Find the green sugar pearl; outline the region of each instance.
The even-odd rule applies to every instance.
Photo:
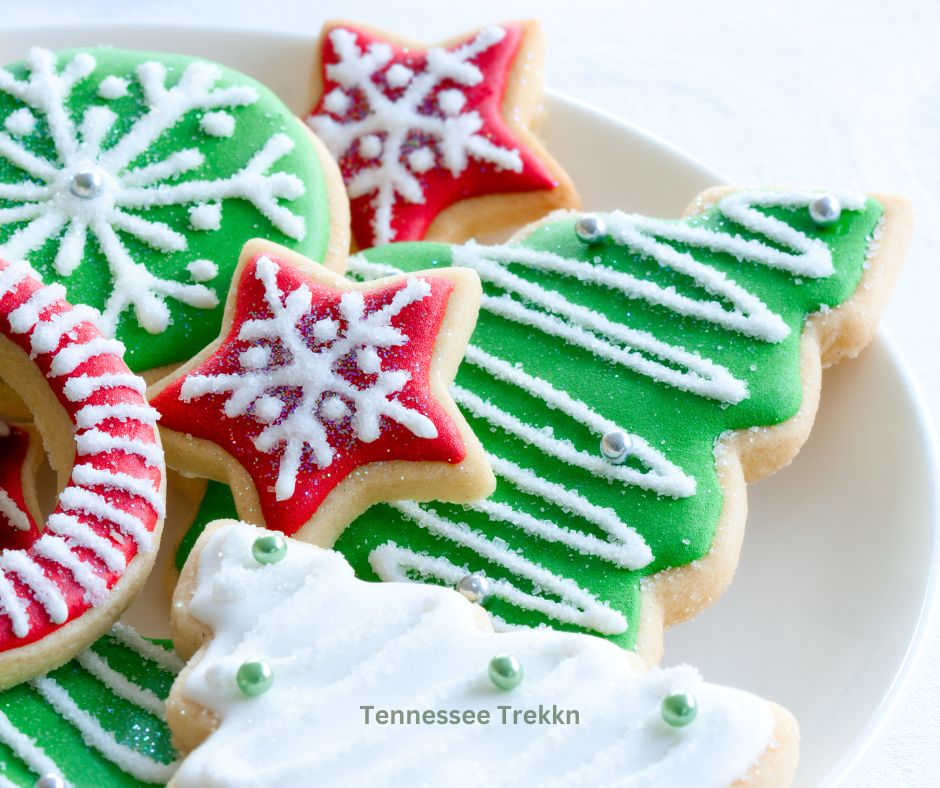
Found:
[[[514,689],[521,683],[524,673],[521,663],[513,656],[506,654],[494,656],[489,665],[489,676],[494,685],[498,688],[507,691]]]
[[[273,683],[274,676],[268,662],[260,661],[250,661],[242,663],[237,672],[236,681],[240,691],[250,697],[256,697],[269,690]]]
[[[267,534],[257,538],[252,545],[252,554],[255,560],[260,564],[266,565],[278,563],[285,557],[288,547],[286,539],[280,535],[276,534]]]
[[[698,709],[695,697],[689,693],[677,693],[664,697],[661,706],[661,712],[663,720],[672,727],[683,727],[689,725],[696,717]]]

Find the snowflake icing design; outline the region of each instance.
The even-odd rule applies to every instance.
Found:
[[[338,85],[326,95],[321,105],[327,114],[312,115],[307,121],[338,160],[355,152],[364,163],[345,183],[350,199],[374,194],[372,228],[376,245],[394,240],[393,215],[397,199],[419,205],[426,200],[419,176],[440,165],[456,178],[464,172],[471,158],[511,172],[521,173],[524,165],[519,150],[499,147],[481,132],[485,122],[477,110],[467,108],[467,98],[458,86],[476,86],[485,76],[473,60],[503,40],[507,32],[501,27],[487,27],[468,42],[452,50],[433,48],[427,51],[425,70],[418,72],[395,60],[391,45],[376,41],[363,50],[352,31],[338,27],[328,35],[339,61],[327,66],[326,76]]]
[[[305,236],[305,220],[277,202],[303,196],[305,188],[298,176],[270,169],[294,148],[294,142],[284,133],[273,134],[240,171],[224,178],[173,182],[180,176],[200,168],[206,157],[195,147],[182,148],[153,163],[132,168],[133,163],[192,110],[204,110],[199,128],[210,137],[231,137],[235,130],[235,117],[223,110],[255,104],[260,95],[251,86],[214,87],[223,74],[216,65],[198,60],[187,65],[175,86],[167,87],[167,68],[157,61],[143,63],[135,70],[146,109],[113,145],[102,147],[119,116],[105,104],[86,106],[76,126],[68,105],[74,88],[89,79],[98,64],[89,53],[78,53],[58,72],[55,53],[33,48],[27,60],[28,76],[22,80],[0,68],[0,90],[26,104],[8,115],[0,129],[0,155],[24,174],[21,183],[0,183],[0,199],[12,205],[0,208],[0,225],[25,222],[0,248],[0,257],[22,260],[53,238],[59,239],[53,268],[63,277],[71,276],[82,262],[89,233],[96,240],[107,261],[113,284],[103,312],[103,325],[112,335],[123,312],[132,307],[140,325],[150,333],[163,333],[170,321],[167,297],[197,308],[210,309],[219,304],[216,292],[202,283],[215,277],[219,268],[210,260],[194,260],[187,266],[192,283],[160,278],[132,257],[119,234],[123,233],[159,252],[182,252],[188,248],[186,236],[162,222],[146,218],[146,210],[166,206],[188,206],[192,229],[207,231],[219,229],[224,198],[246,199],[282,233],[299,241]],[[44,120],[56,155],[54,161],[31,152],[22,141],[38,127],[37,115]],[[127,95],[129,80],[111,74],[100,81],[96,94],[106,102]]]
[[[238,355],[239,373],[188,376],[183,381],[179,398],[186,402],[207,394],[228,394],[223,411],[230,418],[247,415],[265,427],[254,440],[256,450],[269,454],[282,449],[275,492],[278,501],[293,497],[303,454],[308,447],[318,468],[328,468],[336,454],[329,437],[347,418],[354,437],[367,444],[380,438],[383,417],[402,425],[419,438],[434,439],[439,435],[436,426],[427,416],[402,404],[396,397],[412,377],[408,370],[384,368],[378,350],[406,345],[410,339],[390,322],[405,308],[428,297],[432,287],[424,278],[409,278],[385,305],[367,314],[362,292],[344,292],[339,302],[340,321],[315,315],[312,292],[304,283],[285,295],[277,284],[278,266],[268,257],[257,260],[255,276],[262,284],[269,317],[246,320],[239,328],[238,339],[251,344]],[[346,360],[353,358],[357,381],[343,375]]]

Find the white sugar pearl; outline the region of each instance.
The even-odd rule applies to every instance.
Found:
[[[819,197],[810,204],[809,209],[810,216],[817,225],[824,226],[828,226],[833,224],[838,221],[841,215],[841,205],[839,199],[832,195],[827,194]]]
[[[614,430],[605,434],[602,438],[600,444],[600,449],[603,456],[610,461],[616,463],[622,462],[627,456],[631,448],[632,442],[629,436],[624,432],[620,430]]]

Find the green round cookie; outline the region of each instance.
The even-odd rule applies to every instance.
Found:
[[[312,136],[278,98],[257,82],[224,66],[184,56],[101,48],[54,53],[34,48],[26,60],[0,70],[0,258],[28,260],[48,282],[62,282],[71,301],[100,308],[107,328],[127,345],[127,362],[137,372],[187,360],[218,334],[225,296],[243,244],[252,237],[266,237],[314,259],[324,259],[330,226],[326,181]]]

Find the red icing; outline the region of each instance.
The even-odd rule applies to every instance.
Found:
[[[523,164],[522,171],[500,170],[490,163],[471,158],[462,173],[456,177],[439,163],[424,174],[414,174],[423,187],[424,203],[411,203],[400,197],[394,202],[392,224],[395,241],[421,240],[435,217],[449,206],[461,200],[480,195],[553,189],[557,183],[548,167],[524,146],[508,126],[502,115],[502,103],[509,81],[509,73],[524,36],[524,29],[518,25],[503,25],[506,37],[471,60],[485,75],[478,84],[466,87],[445,79],[432,93],[422,111],[441,116],[434,99],[443,90],[457,88],[466,98],[465,111],[475,110],[485,123],[480,133],[500,147],[519,151]],[[349,111],[342,116],[331,113],[324,106],[325,98],[338,84],[327,76],[327,67],[337,62],[338,57],[329,38],[325,36],[321,58],[322,96],[310,114],[328,116],[337,121],[362,118],[369,109],[360,95],[355,98]],[[359,247],[366,248],[374,245],[372,222],[375,213],[372,193],[351,199],[351,226]],[[390,44],[395,55],[387,67],[373,77],[373,82],[381,87],[386,96],[394,98],[403,90],[390,88],[385,81],[385,72],[395,64],[403,64],[419,74],[427,63],[426,51],[401,48]],[[359,156],[357,145],[338,158],[345,183],[370,163]],[[355,35],[361,49],[383,40],[360,29],[344,27]],[[413,147],[435,144],[414,131],[408,138]],[[449,49],[455,50],[465,42],[460,42]]]
[[[248,415],[228,417],[222,412],[228,394],[206,394],[184,402],[179,398],[184,376],[173,381],[154,398],[152,404],[160,411],[162,426],[216,443],[234,457],[249,473],[258,492],[264,520],[268,527],[292,535],[312,517],[327,495],[357,467],[388,460],[462,462],[466,449],[455,423],[432,395],[428,383],[433,350],[453,286],[449,280],[425,275],[432,292],[422,300],[405,307],[391,322],[411,339],[405,346],[377,350],[385,368],[409,370],[412,378],[396,396],[401,403],[426,415],[437,426],[438,438],[419,438],[403,426],[383,417],[380,437],[372,443],[362,443],[351,434],[345,420],[329,432],[329,442],[336,452],[329,467],[318,468],[309,449],[305,450],[293,497],[278,502],[274,491],[281,455],[280,447],[269,453],[260,452],[252,443],[265,427]],[[235,313],[229,331],[218,350],[189,374],[236,374],[242,371],[238,357],[251,343],[236,338],[245,320],[271,315],[264,299],[264,286],[255,276],[257,257],[245,267],[238,283]],[[316,319],[331,317],[344,326],[337,309],[343,292],[316,284],[305,274],[284,261],[278,261],[277,284],[285,296],[304,283],[313,292],[312,317],[300,325],[311,328]],[[387,303],[404,284],[400,283],[364,291],[366,314]],[[343,377],[360,387],[367,376],[353,364],[342,368]]]
[[[10,500],[29,520],[30,530],[19,530],[0,511],[0,549],[17,549],[28,548],[39,535],[39,529],[26,504],[24,492],[24,480],[23,470],[30,444],[30,434],[25,430],[14,425],[8,425],[9,435],[0,435],[0,487],[6,494]]]
[[[36,553],[34,537],[33,544],[22,551],[56,587],[66,602],[68,613],[65,622],[54,624],[22,577],[7,565],[1,574],[12,584],[17,596],[28,604],[29,632],[23,637],[14,634],[11,616],[0,610],[0,651],[6,651],[35,642],[78,618],[92,606],[85,599],[85,591],[67,568]],[[73,402],[65,396],[64,387],[69,380],[81,375],[96,376],[105,372],[130,373],[122,359],[114,355],[97,355],[82,363],[72,373],[56,376],[50,371],[54,360],[63,350],[103,337],[94,323],[82,322],[60,341],[58,348],[54,352],[38,354],[33,361],[80,435],[88,430],[77,427],[76,413],[88,405],[110,403],[146,406],[146,398],[131,389],[122,387],[95,391],[87,399]],[[117,450],[76,456],[76,466],[85,465],[119,471],[151,483],[153,490],[162,493],[163,469],[151,467],[138,455]],[[32,351],[30,340],[34,327],[24,333],[14,332],[9,321],[9,314],[45,286],[31,273],[0,296],[0,334],[28,354]],[[147,531],[153,531],[160,519],[159,514],[144,499],[123,490],[98,485],[88,486],[79,485],[71,478],[68,485],[98,493],[117,508],[136,517]],[[70,515],[76,517],[122,552],[129,563],[138,552],[137,543],[114,524],[87,513],[70,511]],[[133,437],[152,447],[156,445],[155,429],[145,423],[132,419],[109,418],[95,426],[100,433]],[[103,579],[109,590],[119,581],[124,572],[109,569],[98,556],[87,548],[72,546],[71,552]],[[46,322],[55,315],[73,309],[66,301],[58,300],[42,311],[38,323]],[[0,275],[11,266],[0,259]],[[67,512],[58,501],[53,514]]]

